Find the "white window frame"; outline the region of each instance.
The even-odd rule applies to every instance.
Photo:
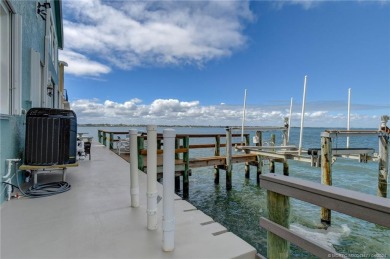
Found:
[[[2,26],[0,29],[0,38],[4,38],[7,40],[0,42],[0,60],[1,64],[0,81],[1,86],[0,91],[0,99],[1,103],[0,110],[0,114],[5,115],[20,115],[22,110],[22,16],[15,13],[10,2],[6,0],[0,0],[0,6],[2,15],[0,17]]]
[[[10,98],[11,70],[11,11],[9,7],[5,1],[0,1],[0,20],[1,18],[0,27],[0,38],[2,39],[0,42],[0,104],[0,114],[9,115],[11,114],[10,104],[11,104]]]
[[[57,73],[58,71],[58,62],[57,58],[58,48],[56,31],[55,26],[52,9],[50,9],[50,21],[49,38],[50,36],[49,43],[49,53],[51,57],[51,60],[53,63],[54,68]]]

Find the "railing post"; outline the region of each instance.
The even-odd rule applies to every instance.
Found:
[[[248,179],[250,178],[250,167],[249,162],[245,162],[245,178]],[[250,142],[249,141],[249,134],[246,134],[245,137],[245,145],[248,146],[249,146]],[[245,152],[247,155],[250,151],[249,150],[245,150]]]
[[[216,156],[220,156],[220,135],[217,135],[215,138],[215,150],[214,155]],[[219,172],[219,168],[218,166],[214,166],[214,184],[219,184],[219,177],[220,179]]]
[[[322,184],[331,186],[332,184],[332,142],[331,137],[329,137],[321,136],[321,182]],[[330,226],[331,224],[331,210],[330,210],[326,208],[321,208],[321,223],[325,225],[326,226]]]
[[[175,164],[174,156],[175,152],[175,137],[176,135],[174,129],[165,129],[163,132],[164,139],[163,168],[163,178],[164,176],[163,185],[163,220],[162,224],[163,232],[163,246],[162,244],[163,251],[173,251],[174,249],[175,220],[174,211],[174,186]]]
[[[258,185],[260,181],[260,176],[262,173],[262,163],[263,165],[262,157],[259,155],[257,155],[257,176],[256,178]],[[262,132],[260,131],[256,131],[256,139],[257,141],[256,146],[262,146]]]
[[[283,145],[286,146],[288,145],[288,126],[289,128],[287,121],[285,124],[285,128],[287,129],[283,130]],[[284,159],[283,164],[283,174],[287,176],[289,175],[289,169],[288,160],[286,159]]]
[[[270,220],[284,227],[289,228],[290,204],[289,197],[281,194],[270,191],[267,191],[267,196],[268,216]],[[284,239],[273,233],[268,231],[267,238],[267,258],[288,258],[289,254],[289,242]]]
[[[189,197],[189,136],[185,136],[183,139],[183,148],[187,148],[187,152],[184,152],[183,155],[184,166],[185,166],[183,174],[183,197],[184,199]]]
[[[229,190],[232,188],[232,135],[231,128],[227,127],[226,130],[226,189]]]
[[[378,185],[377,196],[386,198],[387,196],[387,188],[388,182],[387,184],[388,173],[389,159],[389,155],[388,148],[389,140],[388,136],[380,136],[379,139],[379,168],[378,181]]]
[[[175,192],[180,192],[180,176],[176,176],[175,174]],[[181,148],[180,147],[180,140],[181,139],[177,138],[175,140],[175,149]],[[175,160],[179,160],[180,159],[180,155],[179,153],[175,153]]]
[[[107,139],[107,135],[105,134],[107,134],[104,130],[103,135],[103,145],[106,146],[108,145],[106,144],[107,142],[106,143]]]
[[[153,125],[148,125],[147,128],[147,188],[147,227],[149,230],[153,230],[157,229],[157,126]]]
[[[112,148],[113,150],[113,145],[114,135],[111,131],[110,133],[109,146],[110,151]]]
[[[100,130],[98,130],[98,139],[99,143],[102,143],[102,131]]]
[[[131,206],[134,207],[139,207],[139,186],[138,171],[138,167],[137,146],[137,130],[135,129],[131,129],[129,130],[130,142],[130,186],[131,202]]]
[[[143,171],[144,169],[144,158],[142,154],[141,155],[141,150],[145,149],[144,148],[144,137],[142,136],[138,136],[137,141],[137,145],[138,153],[137,151],[138,157],[138,166],[139,170]]]
[[[272,160],[270,160],[270,166],[269,164],[270,169],[270,173],[275,173],[275,162]],[[271,134],[270,145],[271,146],[275,146],[276,138],[275,134]],[[274,148],[273,151],[275,151]]]

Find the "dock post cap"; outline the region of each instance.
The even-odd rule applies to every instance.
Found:
[[[130,129],[129,132],[129,134],[133,135],[137,135],[138,134],[138,130],[136,129]]]
[[[167,128],[169,129],[164,129],[163,132],[163,137],[166,138],[175,138],[176,134],[174,129]]]
[[[157,125],[147,125],[147,131],[157,131]]]

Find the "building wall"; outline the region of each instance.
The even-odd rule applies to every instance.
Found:
[[[22,49],[21,94],[21,104],[22,110],[21,114],[11,115],[0,114],[0,135],[1,139],[0,150],[0,178],[3,182],[3,177],[7,172],[7,166],[6,159],[19,158],[23,160],[25,133],[26,112],[32,107],[31,96],[31,83],[32,85],[31,74],[32,70],[31,67],[31,51],[32,49],[39,53],[42,65],[45,61],[45,20],[36,14],[36,1],[30,1],[8,0],[17,14],[22,15]],[[50,56],[48,66],[51,79],[55,84],[58,90],[59,85],[58,72],[59,71],[58,64],[53,64]],[[4,184],[0,184],[0,205],[6,198],[6,189]],[[53,15],[57,13],[55,9],[54,0],[52,0],[51,4]],[[12,183],[16,184],[15,171],[14,169],[12,176]],[[20,182],[24,180],[21,172],[18,173]],[[46,87],[44,84],[42,90],[46,92]],[[58,56],[58,50],[53,53]],[[44,92],[43,96],[47,97],[46,93]],[[57,19],[53,19],[54,23]],[[49,13],[48,14],[46,19],[48,19]],[[42,0],[41,3],[45,2]]]

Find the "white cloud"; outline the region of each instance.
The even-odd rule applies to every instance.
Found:
[[[133,99],[122,103],[115,102],[110,100],[100,101],[95,99],[91,100],[78,100],[71,103],[71,108],[76,112],[79,123],[113,123],[136,124],[207,125],[225,126],[226,125],[237,126],[241,125],[242,111],[242,106],[222,105],[218,105],[202,106],[199,101],[182,101],[175,99],[157,99],[149,104],[145,104],[138,98]],[[246,125],[257,126],[282,126],[284,118],[288,116],[289,112],[287,109],[280,109],[280,105],[267,105],[262,106],[248,106],[246,112]],[[320,110],[312,109],[309,105],[305,115],[305,126],[320,127],[346,127],[347,118],[345,113],[339,111]],[[351,118],[351,123],[352,127],[376,127],[380,123],[378,116],[352,113]],[[292,114],[292,126],[298,127],[300,124],[301,113],[294,111]]]
[[[334,1],[335,2],[339,0],[278,0],[276,1],[271,1],[274,7],[278,9],[281,9],[287,5],[297,5],[301,7],[302,9],[307,10],[314,8],[320,5],[321,3]],[[352,1],[354,0],[350,0]]]
[[[111,66],[128,69],[138,66],[177,64],[194,64],[201,65],[209,60],[231,55],[233,51],[245,45],[246,39],[242,32],[243,28],[243,22],[253,18],[250,10],[248,1],[176,1],[172,0],[164,1],[111,1],[92,0],[88,1],[64,1],[64,29],[65,47],[68,53],[79,53],[80,57],[73,62],[66,60],[70,65],[67,71],[80,76],[89,71],[83,70],[85,62],[80,65],[76,64],[85,61],[82,57],[93,56],[105,61]],[[71,62],[75,67],[71,68]]]
[[[98,62],[91,60],[83,54],[77,53],[73,51],[66,50],[64,51],[60,51],[59,58],[69,64],[67,68],[66,67],[66,72],[77,76],[83,75],[90,76],[98,76],[102,74],[106,74],[110,72],[111,68]]]

